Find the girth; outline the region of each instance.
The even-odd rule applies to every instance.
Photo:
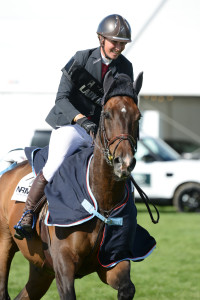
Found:
[[[49,268],[53,268],[53,263],[52,258],[50,253],[51,239],[50,241],[49,229],[47,225],[45,225],[44,220],[48,209],[48,205],[46,200],[39,215],[39,222],[40,234],[42,242],[42,245],[45,257],[44,264],[45,265]]]

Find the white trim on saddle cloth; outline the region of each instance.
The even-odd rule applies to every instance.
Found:
[[[99,257],[100,247],[98,253],[97,258],[101,266],[105,268],[111,268],[118,264],[119,263],[123,261],[127,261],[127,260],[129,261],[138,262],[143,260],[150,256],[155,249],[156,247],[156,243],[146,254],[140,257],[128,258],[130,257],[123,258],[125,259],[118,260],[109,264],[104,264],[100,261]]]
[[[31,172],[22,178],[17,185],[13,194],[11,198],[11,200],[23,202],[26,202],[27,198],[29,192],[33,182],[35,178],[33,173]]]

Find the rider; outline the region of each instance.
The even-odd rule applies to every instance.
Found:
[[[103,95],[102,89],[104,76],[108,70],[111,70],[114,76],[118,73],[124,73],[130,76],[133,82],[133,71],[132,64],[120,53],[124,50],[127,43],[131,42],[131,29],[129,23],[120,15],[114,14],[106,17],[101,21],[97,29],[97,33],[100,44],[99,48],[90,49],[82,51],[78,51],[71,59],[62,70],[62,75],[54,106],[49,113],[46,119],[47,123],[53,128],[49,145],[49,152],[48,159],[43,169],[39,172],[32,185],[27,199],[22,217],[18,223],[14,228],[16,229],[15,237],[19,239],[30,238],[33,232],[34,227],[33,216],[37,211],[35,208],[41,198],[44,194],[44,189],[46,185],[52,178],[56,171],[62,163],[65,157],[69,156],[75,152],[80,146],[84,146],[92,143],[92,138],[96,133],[101,111],[101,102],[100,100]]]

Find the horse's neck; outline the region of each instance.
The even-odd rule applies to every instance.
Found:
[[[109,210],[113,208],[117,204],[123,200],[125,196],[125,181],[115,181],[114,176],[113,168],[107,164],[100,149],[95,149],[93,158],[91,162],[90,169],[90,174],[89,179],[90,183],[90,187],[100,207],[105,210]]]

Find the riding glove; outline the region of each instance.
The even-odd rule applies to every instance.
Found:
[[[86,131],[89,135],[91,134],[95,136],[97,132],[97,125],[94,123],[88,120],[87,117],[83,117],[83,118],[78,119],[76,123],[86,130]]]

